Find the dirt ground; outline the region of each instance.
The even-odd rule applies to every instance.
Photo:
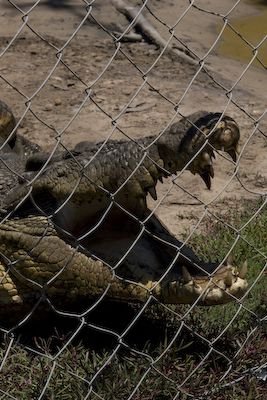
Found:
[[[218,55],[216,46],[212,47],[222,26],[222,18],[214,13],[224,14],[233,7],[235,1],[216,2],[205,0],[195,2],[199,8],[189,7],[189,1],[176,2],[169,0],[148,2],[151,12],[145,11],[147,18],[166,40],[171,35],[166,27],[176,25],[176,36],[205,61],[211,75],[216,79],[217,86],[200,68],[164,54],[156,61],[160,53],[156,47],[145,42],[121,43],[118,51],[108,31],[118,31],[127,25],[125,17],[118,13],[109,1],[92,1],[92,8],[82,26],[78,29],[86,14],[85,1],[42,1],[28,13],[35,2],[20,0],[18,10],[8,1],[0,0],[0,98],[10,105],[20,123],[19,132],[51,151],[59,142],[70,150],[77,142],[84,140],[102,141],[111,135],[115,138],[125,135],[133,138],[160,133],[172,119],[177,119],[176,105],[183,116],[201,109],[209,111],[225,111],[239,123],[241,131],[241,153],[237,166],[226,157],[218,154],[215,163],[215,177],[210,191],[206,190],[200,178],[186,171],[179,175],[175,181],[169,180],[158,188],[158,202],[150,201],[151,208],[157,207],[157,213],[168,227],[179,237],[184,230],[199,232],[202,228],[202,218],[208,213],[213,214],[213,218],[239,206],[242,199],[263,199],[267,189],[266,124],[266,72],[263,68],[251,66],[246,70],[247,64]],[[242,3],[231,12],[230,17],[255,14],[258,10],[250,4]],[[69,40],[76,29],[77,33]],[[184,11],[184,17],[178,21]]]

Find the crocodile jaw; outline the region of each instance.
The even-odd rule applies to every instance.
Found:
[[[239,147],[238,143],[240,138],[240,133],[239,128],[236,122],[232,119],[226,116],[217,124],[217,125],[215,130],[210,139],[210,143],[215,149],[224,151],[229,154],[233,161],[236,163],[239,152]]]
[[[156,297],[162,302],[172,304],[192,304],[196,302],[199,305],[204,305],[206,306],[224,304],[234,300],[235,298],[239,298],[245,294],[248,286],[248,281],[239,275],[243,275],[232,265],[222,267],[210,277],[195,277],[185,283],[181,280],[169,280],[157,285],[154,284],[153,290]]]

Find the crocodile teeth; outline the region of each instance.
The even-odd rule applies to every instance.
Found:
[[[213,179],[214,177],[214,170],[212,165],[210,165],[210,169],[209,173],[210,171],[210,175]]]
[[[240,271],[239,272],[239,277],[242,279],[244,279],[247,273],[248,268],[247,261],[247,259],[243,264]]]
[[[225,285],[229,287],[232,286],[233,280],[233,278],[231,270],[228,270],[227,274],[224,279],[224,281]]]
[[[211,186],[211,179],[209,171],[205,171],[205,173],[200,174],[201,177],[209,190],[210,190]]]
[[[238,154],[234,149],[231,149],[227,150],[227,152],[235,163],[237,160],[237,156]]]
[[[183,280],[185,284],[190,282],[191,280],[192,282],[192,278],[190,274],[185,266],[182,266],[182,274]]]
[[[154,185],[153,187],[149,187],[148,190],[148,191],[153,199],[156,200],[157,200],[157,196],[156,191]]]

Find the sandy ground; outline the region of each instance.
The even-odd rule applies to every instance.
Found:
[[[185,62],[162,55],[156,63],[159,52],[155,47],[144,42],[136,43],[122,43],[120,49],[116,54],[113,40],[98,24],[113,32],[127,25],[125,18],[117,12],[108,1],[93,1],[91,14],[70,42],[66,44],[71,35],[80,25],[86,14],[84,1],[43,1],[28,13],[34,1],[19,1],[20,11],[5,0],[0,1],[0,83],[1,98],[11,106],[17,118],[22,118],[19,131],[48,150],[52,150],[59,140],[70,150],[80,140],[103,140],[111,135],[115,138],[123,136],[136,137],[160,133],[176,114],[175,105],[179,104],[179,112],[186,115],[201,109],[212,111],[225,111],[239,123],[241,131],[241,153],[237,168],[229,159],[218,154],[215,163],[215,176],[211,191],[206,190],[200,178],[185,171],[174,180],[167,181],[158,188],[158,202],[150,201],[151,208],[157,207],[157,213],[168,227],[179,237],[184,230],[192,231],[202,229],[202,218],[208,213],[213,213],[213,218],[241,205],[241,199],[262,199],[267,190],[267,178],[266,135],[267,115],[263,116],[266,105],[266,70],[251,66],[246,70],[247,64],[224,58],[218,54],[216,45],[205,60],[212,75],[223,88],[214,84],[208,76]],[[223,19],[214,13],[225,13],[233,7],[235,1],[216,2],[205,0],[195,2],[200,9],[189,7],[187,1],[174,2],[170,0],[158,1],[154,0],[149,2],[151,13],[146,12],[147,18],[167,40],[170,34],[166,26],[175,25],[184,12],[183,17],[176,26],[176,35],[201,57],[205,57],[215,42]],[[242,3],[229,16],[233,17],[252,14],[258,11],[250,5]],[[114,121],[123,134],[114,129]],[[124,112],[128,103],[130,108]],[[201,11],[202,7],[210,12]],[[18,32],[16,40],[12,40]]]

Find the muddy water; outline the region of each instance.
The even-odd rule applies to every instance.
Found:
[[[262,1],[256,2],[254,0],[253,4],[256,5],[255,10],[255,15],[239,18],[234,18],[229,20],[230,24],[253,46],[257,46],[260,42],[267,34],[267,2],[263,5]],[[252,48],[247,44],[234,32],[228,27],[226,27],[221,42],[218,49],[219,53],[227,57],[248,62],[253,56]],[[267,37],[258,50],[258,57],[266,67],[267,63]],[[258,62],[254,60],[254,66],[261,66]],[[248,3],[252,4],[252,0]]]

